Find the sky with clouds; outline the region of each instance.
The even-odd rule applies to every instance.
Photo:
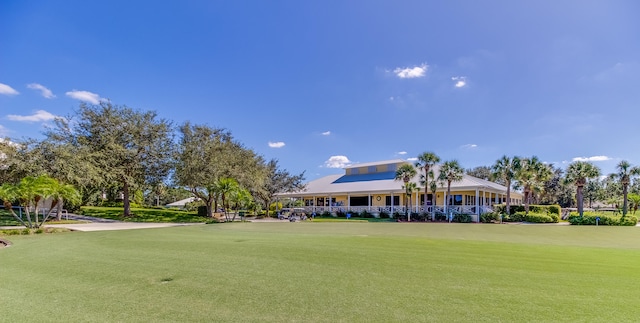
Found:
[[[266,158],[277,158],[281,166],[295,173],[305,171],[308,179],[341,172],[340,168],[350,164],[392,159],[412,160],[423,151],[433,151],[445,160],[456,159],[466,168],[493,164],[501,155],[537,156],[542,160],[563,167],[575,160],[591,161],[608,173],[623,159],[640,165],[640,151],[635,148],[639,136],[640,82],[640,2],[616,0],[516,1],[497,0],[477,1],[282,1],[84,1],[72,0],[60,2],[4,0],[0,7],[0,136],[15,139],[39,137],[56,116],[68,116],[83,102],[98,104],[104,100],[142,110],[154,110],[177,125],[187,121],[229,129],[237,139]]]

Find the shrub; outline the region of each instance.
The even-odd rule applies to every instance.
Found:
[[[381,211],[379,214],[379,218],[384,219],[386,219],[391,218],[389,213],[384,211]]]
[[[452,221],[455,222],[464,223],[468,223],[472,222],[472,218],[471,215],[467,214],[456,214],[455,216],[454,214]]]
[[[373,214],[365,210],[360,213],[360,217],[365,218],[373,218]]]
[[[335,212],[335,215],[338,217],[346,217],[346,212],[342,211],[343,210],[339,210]]]
[[[628,215],[624,217],[610,214],[606,214],[593,212],[584,212],[582,218],[578,213],[572,212],[569,216],[568,220],[570,224],[575,225],[596,225],[596,218],[600,217],[599,218],[598,225],[628,226],[635,226],[638,221],[637,217],[632,215]]]
[[[325,217],[333,217],[332,213],[328,211],[325,211],[321,213],[320,216]]]
[[[529,205],[529,213],[548,214],[555,214],[559,216],[561,215],[561,209],[559,205]],[[510,205],[510,215],[521,212],[525,212],[524,205]],[[499,204],[493,206],[494,212],[500,214],[506,214],[506,204]],[[513,222],[519,222],[518,220]]]
[[[197,208],[197,212],[198,216],[206,217],[207,215],[207,207],[205,206],[198,206]]]
[[[487,212],[489,213],[484,213],[480,215],[480,221],[483,223],[489,223],[500,220],[500,216],[498,213],[494,212]]]
[[[538,213],[534,213],[530,212],[530,213],[526,215],[523,213],[517,213],[523,220],[523,222],[540,223],[553,223],[558,221],[553,219],[554,218],[546,214]]]

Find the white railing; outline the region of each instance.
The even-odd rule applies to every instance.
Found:
[[[359,213],[366,211],[374,214],[383,212],[388,214],[399,213],[405,213],[407,207],[403,206],[343,206],[309,206],[303,207],[306,212],[320,214],[325,212],[329,212],[333,214],[340,212],[348,213],[349,212]],[[476,208],[480,214],[494,211],[490,206],[477,206],[479,207],[468,205],[452,205],[447,207],[448,211],[458,214],[476,214]],[[421,205],[417,206],[411,207],[411,212],[432,214],[431,213],[441,214],[445,213],[445,206],[441,205],[433,205],[427,206]]]

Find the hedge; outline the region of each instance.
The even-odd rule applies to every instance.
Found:
[[[578,213],[572,212],[569,216],[568,220],[570,224],[575,225],[596,225],[596,218],[599,217],[598,225],[628,226],[633,226],[637,225],[638,221],[637,217],[633,215],[628,215],[624,217],[615,215],[602,213],[592,212],[583,212],[582,218]]]
[[[529,213],[546,214],[556,214],[559,218],[561,214],[561,207],[558,205],[529,205]],[[525,212],[525,208],[524,205],[510,205],[510,215],[521,212]],[[495,213],[502,214],[506,214],[506,204],[498,204],[493,206]]]

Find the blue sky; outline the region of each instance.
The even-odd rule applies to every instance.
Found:
[[[640,151],[637,147],[640,111],[640,1],[489,1],[120,1],[29,1],[3,0],[0,9],[0,135],[15,139],[38,136],[54,116],[68,116],[83,101],[93,103],[105,100],[143,110],[154,110],[177,125],[187,120],[229,129],[237,139],[268,159],[277,158],[281,166],[295,173],[305,171],[308,179],[341,172],[340,168],[348,164],[400,158],[409,160],[424,151],[434,151],[445,160],[458,159],[464,168],[493,164],[502,155],[538,156],[542,160],[563,167],[575,159],[591,160],[608,174],[622,158],[640,165]]]

